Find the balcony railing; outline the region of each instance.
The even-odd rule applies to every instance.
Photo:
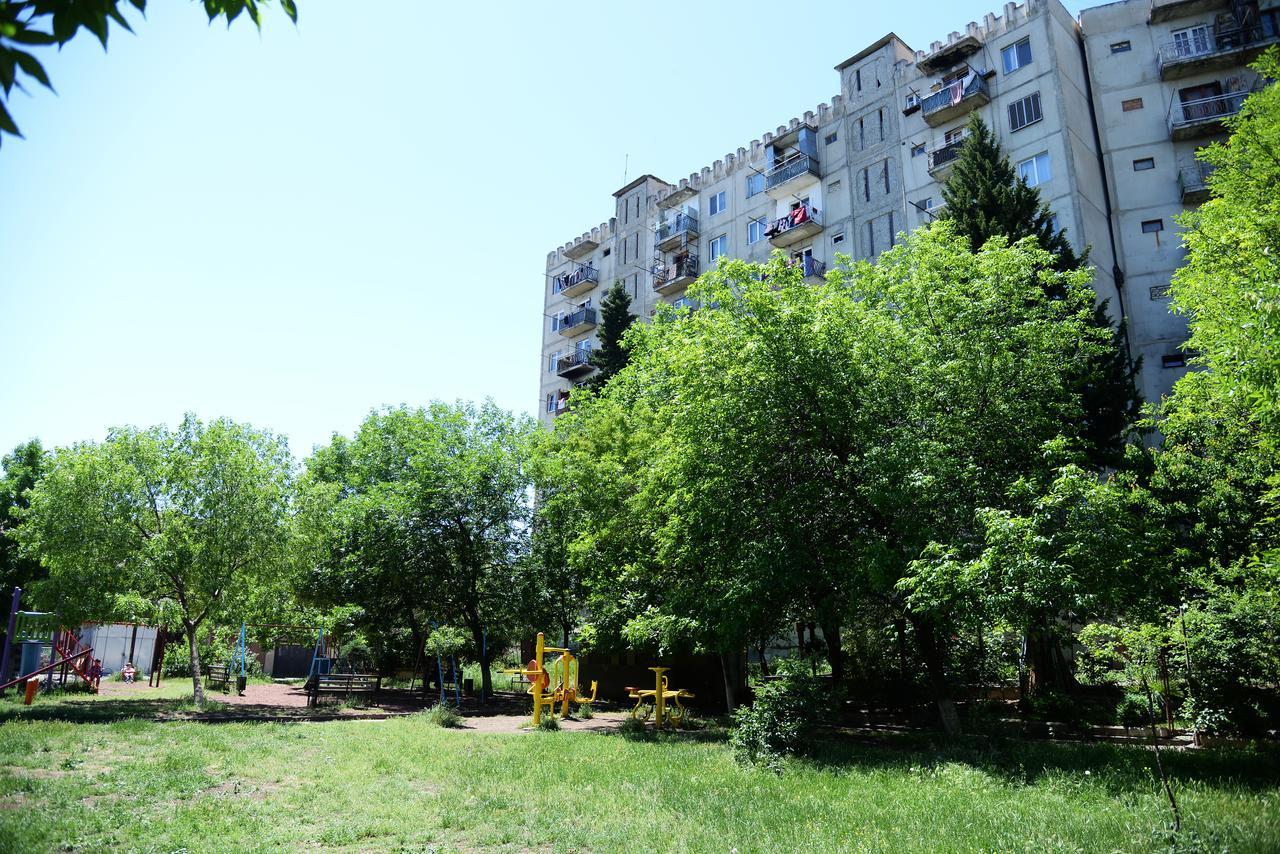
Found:
[[[795,154],[786,158],[766,172],[766,190],[771,190],[804,175],[810,175],[820,178],[819,164],[816,158],[806,154]]]
[[[927,169],[930,174],[946,166],[953,163],[960,155],[965,141],[964,137],[947,143],[928,152],[928,158]]]
[[[765,234],[773,246],[786,246],[796,243],[821,231],[822,227],[821,212],[812,205],[803,204],[798,206],[785,216],[773,220],[766,226]]]
[[[1198,163],[1180,168],[1178,178],[1180,199],[1183,204],[1197,204],[1208,199],[1210,193],[1207,178],[1213,170],[1207,163]]]
[[[655,233],[655,244],[661,249],[667,249],[698,236],[698,216],[692,209],[687,209],[658,224]]]
[[[560,357],[555,361],[555,370],[558,375],[565,378],[569,378],[589,372],[593,369],[589,362],[591,352],[589,348],[581,348]]]
[[[671,263],[657,263],[652,267],[653,285],[655,291],[664,294],[670,293],[693,282],[699,275],[698,255],[690,253],[678,257]]]
[[[825,279],[826,267],[825,263],[811,256],[805,256],[799,261],[804,279]]]
[[[586,307],[564,316],[559,320],[558,330],[561,335],[570,336],[584,330],[595,326],[597,322],[597,314],[594,308]]]
[[[1183,40],[1164,44],[1159,49],[1159,65],[1162,78],[1167,79],[1185,76],[1204,70],[1236,64],[1242,61],[1240,54],[1280,40],[1280,32],[1274,31],[1271,27],[1255,26],[1244,27],[1237,25],[1219,27],[1215,24]]]
[[[579,265],[572,271],[555,277],[553,281],[553,288],[555,292],[562,293],[568,296],[573,296],[595,287],[598,283],[598,274],[596,270],[588,265]]]
[[[948,121],[990,101],[989,91],[984,78],[975,73],[965,78],[954,81],[939,91],[928,96],[921,101],[921,114],[925,121],[932,126]]]
[[[1254,92],[1250,90],[1218,95],[1184,102],[1175,100],[1171,106],[1169,121],[1171,135],[1175,140],[1186,139],[1218,132],[1223,119],[1239,113],[1245,99]]]

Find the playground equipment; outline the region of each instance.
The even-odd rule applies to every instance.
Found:
[[[535,657],[522,669],[507,669],[502,672],[523,675],[531,684],[529,691],[533,698],[533,726],[540,726],[543,707],[554,719],[556,706],[561,705],[561,718],[569,715],[570,701],[585,706],[596,701],[597,681],[591,682],[591,694],[588,698],[579,696],[578,681],[578,662],[569,649],[546,646],[543,633],[538,633],[535,646]],[[561,653],[548,667],[544,666],[544,658],[546,653]]]
[[[59,684],[64,686],[72,673],[85,681],[93,691],[97,691],[97,679],[91,677],[90,670],[92,648],[84,645],[68,629],[61,628],[58,614],[43,612],[25,612],[20,610],[22,589],[15,586],[12,600],[3,650],[0,654],[0,692],[32,677],[46,674],[46,688],[52,688],[55,672],[59,671]],[[18,678],[10,679],[11,661],[15,642],[20,642],[22,646]],[[42,664],[46,644],[49,648],[48,663]],[[34,693],[29,682],[27,690],[28,702]]]
[[[664,674],[671,668],[663,667],[648,668],[655,672],[655,688],[651,690],[643,690],[636,688],[628,688],[628,697],[637,700],[631,712],[632,718],[643,721],[653,715],[656,729],[661,729],[668,724],[678,727],[684,727],[687,717],[687,710],[680,701],[684,699],[692,699],[696,695],[684,689],[670,689],[668,678]],[[675,712],[668,705],[668,700],[674,704]]]

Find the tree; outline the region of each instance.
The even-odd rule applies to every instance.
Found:
[[[132,33],[132,28],[124,14],[129,6],[145,14],[146,0],[103,0],[0,0],[0,112],[0,142],[6,133],[21,137],[19,130],[8,111],[7,104],[14,86],[22,89],[19,73],[51,90],[52,83],[38,59],[24,48],[65,45],[83,29],[89,30],[106,49],[111,21]],[[225,17],[229,26],[241,13],[247,13],[255,25],[260,27],[261,8],[271,0],[201,0],[210,23],[219,16]],[[280,7],[296,25],[297,11],[295,0],[280,0]]]
[[[18,534],[24,554],[38,559],[50,572],[49,582],[63,616],[71,619],[100,618],[121,594],[134,594],[152,600],[169,599],[176,605],[188,640],[195,702],[204,703],[197,631],[223,614],[226,601],[268,580],[287,557],[287,517],[291,488],[291,458],[283,439],[222,418],[205,424],[188,414],[177,430],[124,428],[112,430],[104,442],[79,444],[54,452],[45,475],[30,492],[30,508]]]
[[[589,363],[597,370],[590,380],[590,387],[598,391],[628,363],[628,353],[623,344],[624,334],[637,317],[630,311],[631,299],[620,280],[616,280],[602,300],[600,308],[601,318],[597,345],[590,354]]]
[[[1028,185],[1003,154],[996,137],[976,111],[970,117],[968,132],[956,163],[941,192],[946,205],[943,217],[952,222],[957,232],[968,238],[971,250],[978,251],[992,236],[1003,235],[1011,244],[1030,236],[1054,256],[1052,263],[1056,270],[1067,271],[1084,267],[1087,255],[1077,257],[1063,229],[1055,229],[1053,213],[1040,197],[1039,190]],[[1142,406],[1135,382],[1139,367],[1129,359],[1124,324],[1113,327],[1105,300],[1094,307],[1093,325],[1111,333],[1111,346],[1083,365],[1076,381],[1084,401],[1082,440],[1092,462],[1097,465],[1118,465],[1123,457],[1123,447]],[[1062,295],[1050,287],[1044,295],[1056,299]]]
[[[19,445],[0,462],[3,472],[0,482],[0,591],[7,591],[16,585],[26,590],[34,582],[44,577],[44,571],[38,561],[20,553],[16,534],[23,512],[29,505],[27,491],[31,489],[43,474],[48,459],[39,440],[33,439]]]
[[[1274,189],[1280,182],[1280,163],[1274,153],[1280,149],[1280,88],[1273,84],[1245,99],[1239,115],[1225,120],[1232,133],[1227,142],[1211,144],[1198,155],[1212,170],[1208,180],[1212,197],[1199,208],[1185,213],[1180,221],[1185,228],[1186,263],[1172,277],[1174,309],[1190,317],[1191,333],[1187,346],[1197,354],[1195,361],[1229,382],[1235,393],[1243,395],[1261,418],[1272,442],[1280,437],[1280,210]],[[1273,48],[1254,65],[1263,77],[1274,80],[1280,73],[1280,52]]]
[[[362,607],[365,627],[396,625],[411,631],[417,651],[422,648],[422,626],[436,618],[470,633],[473,658],[481,663],[484,693],[492,692],[488,666],[507,642],[529,625],[524,609],[540,585],[529,556],[529,477],[526,448],[537,428],[529,418],[515,417],[487,401],[484,405],[435,403],[424,409],[396,408],[370,414],[352,441],[338,437],[308,461],[303,502],[312,518],[318,549],[306,590],[312,599],[325,604],[353,603]]]

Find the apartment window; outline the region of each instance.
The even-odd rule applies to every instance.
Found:
[[[882,143],[885,139],[885,112],[883,108],[880,108],[878,112],[879,126],[879,139]]]
[[[721,235],[710,241],[709,248],[709,261],[714,264],[718,258],[726,254],[727,250],[727,235]]]
[[[1112,54],[1127,52],[1131,50],[1131,42],[1127,40],[1126,40],[1110,44],[1110,50]]]
[[[912,203],[918,210],[925,211],[930,211],[933,207],[933,201],[932,197],[927,197],[917,202]]]
[[[556,369],[556,364],[561,356],[560,351],[556,351],[548,357],[548,373],[555,373]]]
[[[1025,180],[1028,185],[1034,187],[1051,179],[1050,158],[1046,151],[1018,163],[1017,167],[1020,177]]]
[[[1019,130],[1042,119],[1040,94],[1036,92],[1009,105],[1009,116],[1011,132]]]
[[[867,232],[868,256],[870,257],[875,255],[875,246],[874,221],[867,221]]]
[[[1126,99],[1122,101],[1122,111],[1127,112],[1143,109],[1144,104],[1142,98]]]
[[[605,248],[602,253],[602,257],[609,257],[611,254],[611,248]]]
[[[765,190],[765,176],[761,173],[755,172],[748,175],[746,181],[746,196],[749,198]]]
[[[1032,57],[1029,36],[1003,49],[1002,54],[1004,73],[1008,74],[1030,63]]]
[[[1142,158],[1133,160],[1133,167],[1134,171],[1145,171],[1155,169],[1154,158]]]
[[[1173,354],[1166,354],[1162,356],[1162,367],[1167,369],[1182,368],[1186,367],[1186,355],[1178,352]]]
[[[945,132],[944,137],[944,143],[948,145],[959,142],[964,139],[966,131],[966,126],[956,127]]]
[[[713,216],[723,211],[725,207],[726,196],[725,191],[721,190],[710,197],[709,204],[709,215]]]
[[[911,157],[921,156],[926,153],[926,148],[924,143],[912,144],[911,151]]]
[[[892,209],[888,214],[888,227],[890,246],[894,246],[896,242],[895,213]]]
[[[866,145],[865,140],[865,119],[861,116],[858,120],[859,145],[858,146],[859,150],[864,150]]]
[[[835,180],[829,184],[828,189],[828,193],[834,193],[839,191],[842,187],[842,180]]]
[[[748,222],[747,231],[747,241],[749,245],[756,243],[763,239],[765,235],[766,223],[765,219],[754,219]]]
[[[1162,285],[1160,286],[1153,286],[1149,288],[1149,296],[1152,301],[1157,301],[1169,298],[1170,294],[1170,285]]]
[[[1163,229],[1163,223],[1162,219],[1155,219],[1141,222],[1142,233],[1160,233]]]
[[[869,168],[864,168],[862,171],[862,180],[864,201],[870,201],[869,184]]]
[[[1204,24],[1177,30],[1172,33],[1174,51],[1180,56],[1196,56],[1210,52],[1210,40],[1209,27]]]
[[[825,144],[828,145],[835,143],[838,139],[837,132],[833,132],[826,135],[824,139]]]
[[[890,192],[890,184],[889,161],[890,160],[886,159],[883,162],[883,184],[886,195]]]
[[[831,243],[834,245],[839,244],[844,242],[845,238],[845,234],[842,230],[833,234],[831,238]]]
[[[560,328],[564,318],[564,312],[558,312],[551,317],[552,325],[552,331],[558,331]]]
[[[855,69],[855,81],[856,89],[859,93],[862,89],[861,74],[860,69]]]
[[[553,393],[546,396],[546,412],[551,413],[555,413],[555,402]]]

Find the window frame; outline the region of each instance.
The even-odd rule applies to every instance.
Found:
[[[1043,120],[1043,108],[1040,91],[1036,91],[1013,102],[1008,105],[1008,113],[1011,133],[1017,132]],[[1024,123],[1015,126],[1015,111],[1021,113]],[[1034,102],[1035,118],[1031,119],[1026,118],[1031,114],[1029,108]]]
[[[727,204],[727,196],[726,191],[722,189],[710,195],[708,202],[708,216],[714,216],[725,211]]]
[[[727,255],[727,250],[728,246],[727,239],[727,233],[712,238],[709,242],[708,247],[708,260],[710,264],[714,264],[722,255]],[[719,242],[721,249],[717,252],[716,247]]]
[[[1001,49],[1002,66],[1004,75],[1011,74],[1033,62],[1030,36],[1028,35]],[[1019,61],[1022,59],[1020,48],[1025,47],[1025,61]],[[1010,56],[1017,63],[1011,68],[1009,64]]]
[[[1027,181],[1028,186],[1037,187],[1052,179],[1052,173],[1051,156],[1047,150],[1038,153],[1017,163],[1015,168],[1020,178],[1026,180],[1027,176],[1024,172],[1024,167],[1030,165],[1031,169],[1035,176],[1035,182]],[[1040,175],[1042,167],[1041,162],[1042,158],[1044,175]]]

